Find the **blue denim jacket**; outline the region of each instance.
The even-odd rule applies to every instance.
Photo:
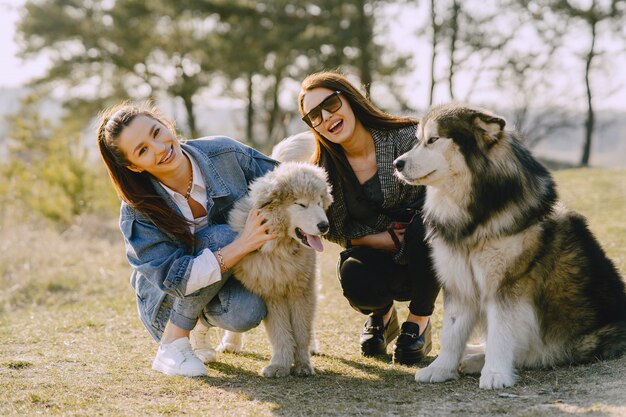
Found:
[[[173,236],[159,229],[144,215],[122,202],[120,212],[120,226],[125,242],[127,258],[133,269],[130,280],[135,291],[139,315],[145,326],[158,341],[162,330],[154,325],[158,314],[170,314],[161,309],[171,309],[171,302],[163,303],[165,297],[184,297],[186,284],[191,272],[192,261],[205,247],[213,251],[232,242],[236,235],[227,224],[227,216],[234,203],[247,193],[249,182],[273,169],[276,164],[274,160],[243,144],[227,137],[209,137],[181,143],[182,148],[192,156],[199,166],[204,178],[208,197],[207,210],[208,226],[196,234],[196,244],[193,250],[189,250]],[[180,213],[178,207],[159,183],[154,179],[155,189],[168,203],[172,209]],[[229,275],[224,275],[222,279],[226,279]]]

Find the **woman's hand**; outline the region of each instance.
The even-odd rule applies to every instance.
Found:
[[[393,252],[398,250],[389,232],[386,231],[378,233],[364,236],[351,240],[352,245],[361,246],[368,246],[377,249]],[[402,245],[404,238],[406,228],[399,228],[393,230],[398,239],[399,244]]]
[[[246,255],[260,248],[264,243],[277,237],[275,233],[270,233],[269,229],[269,225],[266,220],[258,209],[253,208],[249,213],[243,230],[235,240],[221,249],[221,261],[219,256],[216,256],[220,262],[222,272],[224,272],[240,261]]]
[[[249,213],[243,230],[238,237],[233,243],[237,242],[247,253],[257,250],[266,242],[276,238],[277,236],[269,231],[269,225],[266,220],[258,209],[253,208]]]

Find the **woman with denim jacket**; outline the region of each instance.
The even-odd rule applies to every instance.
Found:
[[[391,341],[398,337],[394,347],[393,361],[403,364],[415,364],[431,350],[430,319],[440,287],[433,272],[428,248],[424,241],[424,230],[420,211],[424,196],[424,188],[404,184],[395,177],[392,161],[415,145],[417,121],[412,118],[389,115],[378,109],[342,75],[336,72],[322,72],[307,76],[302,83],[299,98],[299,111],[316,138],[316,150],[312,161],[327,169],[332,186],[334,201],[328,211],[330,230],[326,237],[347,249],[340,254],[338,273],[344,294],[353,308],[369,316],[360,337],[361,351],[366,356],[382,355]],[[410,301],[407,321],[399,326],[394,301]]]
[[[139,314],[145,326],[160,345],[153,363],[153,369],[172,375],[199,376],[207,374],[203,363],[215,359],[215,353],[208,340],[207,327],[213,326],[241,332],[257,326],[265,316],[266,310],[262,299],[248,291],[230,275],[229,269],[246,255],[274,237],[258,210],[250,211],[244,230],[237,236],[227,224],[227,216],[234,203],[245,194],[251,181],[274,168],[276,161],[228,137],[212,137],[183,142],[178,141],[172,124],[148,106],[124,104],[104,111],[98,130],[98,143],[100,152],[121,201],[120,226],[125,242],[127,257],[132,268],[131,283],[135,290]],[[193,350],[188,336],[199,320],[205,325],[196,327]]]

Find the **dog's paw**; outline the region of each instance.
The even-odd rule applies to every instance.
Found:
[[[455,369],[444,368],[438,367],[433,367],[432,365],[417,371],[414,379],[418,382],[433,383],[442,382],[454,379],[458,379],[459,375]]]
[[[217,352],[221,352],[240,353],[243,348],[243,334],[229,331],[225,331],[224,335],[216,349]]]
[[[295,376],[298,376],[303,377],[308,376],[315,375],[315,373],[314,369],[311,364],[295,364],[291,369],[291,374]]]
[[[217,355],[216,350],[213,349],[209,347],[209,348],[194,349],[194,354],[204,363],[206,364],[217,361]]]
[[[260,375],[264,377],[271,378],[280,378],[285,377],[290,375],[290,368],[285,366],[279,365],[268,365],[261,369]]]
[[[242,350],[242,346],[243,345],[234,343],[226,342],[223,341],[217,346],[216,351],[219,352],[240,353]]]
[[[515,382],[515,377],[514,373],[510,372],[507,373],[491,371],[482,371],[479,382],[479,387],[483,389],[499,389],[507,387],[513,386]]]
[[[485,362],[485,357],[484,353],[479,353],[475,354],[468,354],[463,358],[459,367],[459,372],[465,374],[480,374]]]
[[[319,344],[317,340],[318,339],[313,338],[311,341],[309,348],[309,351],[311,355],[317,355],[320,353]]]

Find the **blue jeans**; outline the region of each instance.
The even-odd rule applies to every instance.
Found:
[[[247,290],[236,278],[232,277],[224,281],[204,288],[198,291],[196,295],[179,299],[167,296],[163,303],[162,311],[170,311],[169,316],[158,314],[156,326],[163,330],[168,320],[182,329],[192,330],[199,318],[208,327],[217,327],[236,332],[244,332],[258,326],[266,315],[267,311],[265,303],[261,298]]]

